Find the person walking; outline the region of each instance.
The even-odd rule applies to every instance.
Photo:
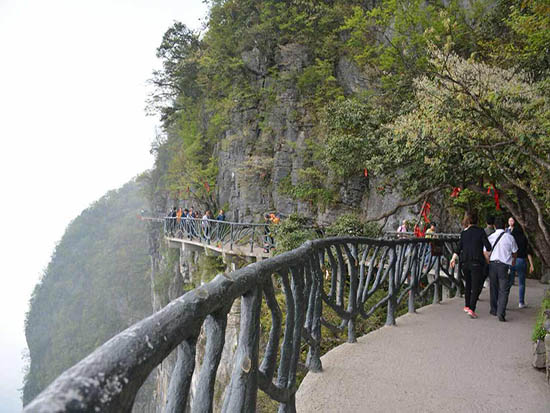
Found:
[[[529,261],[529,274],[533,273],[534,269],[531,247],[527,239],[521,226],[515,224],[512,233],[518,247],[515,265],[511,267],[509,282],[510,288],[514,285],[515,275],[518,274],[519,292],[519,309],[527,307],[525,300],[525,291],[527,264]]]
[[[487,236],[488,237],[494,233],[495,231],[495,217],[491,215],[489,215],[486,220],[486,225],[485,229],[484,229]],[[483,283],[483,288],[488,288],[489,286],[488,278],[489,274],[489,266],[488,262],[484,262]]]
[[[223,209],[220,209],[218,216],[217,215],[216,220],[220,221],[224,221],[226,220],[226,216]]]
[[[483,284],[483,267],[487,257],[484,253],[484,247],[487,251],[491,251],[491,245],[484,230],[477,226],[477,212],[468,210],[465,214],[462,224],[464,228],[460,235],[459,245],[454,253],[450,262],[451,268],[455,268],[457,257],[460,261],[462,275],[465,282],[465,305],[463,310],[473,319],[479,318],[475,311],[480,292]]]
[[[517,244],[513,236],[509,233],[505,231],[505,223],[503,217],[498,217],[495,221],[496,230],[489,238],[491,248],[486,249],[491,252],[489,259],[490,295],[490,314],[498,317],[499,321],[506,322],[506,308],[511,285],[510,284],[509,273],[510,267],[515,265],[516,255],[518,248]]]

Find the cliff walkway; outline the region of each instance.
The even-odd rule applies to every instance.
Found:
[[[474,321],[462,312],[463,299],[455,298],[418,309],[416,314],[407,314],[395,320],[397,327],[385,327],[362,337],[354,344],[343,344],[322,356],[323,374],[307,374],[297,393],[297,412],[400,412],[534,412],[546,413],[550,411],[550,391],[542,373],[531,367],[532,343],[530,339],[536,314],[536,306],[518,310],[518,287],[512,287],[505,324],[489,314],[489,300],[487,288],[482,294],[477,311],[480,317]],[[530,302],[536,304],[541,302],[544,286],[537,281],[527,279],[527,296]]]
[[[159,222],[163,224],[165,238],[170,247],[200,252],[207,250],[215,254],[226,256],[236,256],[249,258],[257,260],[265,259],[271,257],[271,251],[275,246],[267,224],[242,223],[195,218],[164,218],[142,217],[142,220]]]
[[[220,409],[224,412],[253,412],[257,410],[258,393],[279,404],[279,412],[312,411],[398,411],[399,407],[417,411],[511,411],[498,406],[520,406],[513,399],[519,390],[525,411],[549,405],[529,366],[529,340],[534,308],[510,313],[508,323],[500,323],[489,317],[471,320],[462,313],[459,297],[464,285],[459,268],[450,268],[449,261],[459,237],[441,235],[433,239],[415,238],[383,239],[340,237],[311,240],[294,250],[250,264],[238,270],[217,275],[212,281],[184,294],[154,314],[115,336],[84,359],[63,373],[25,408],[25,412],[80,411],[130,412],[138,391],[149,374],[172,352],[178,354],[166,395],[165,412],[206,412]],[[228,315],[234,304],[240,305],[240,320],[236,348],[226,346]],[[395,326],[397,315],[409,313],[398,319],[396,328],[386,328],[356,340],[363,333],[362,325],[372,317],[383,318],[387,326]],[[218,369],[222,354],[232,351],[230,380],[219,387]],[[336,336],[349,342],[321,356],[323,346]],[[192,241],[211,246],[215,229],[204,224],[203,239]],[[530,285],[529,296],[535,304],[540,297],[540,288]],[[172,235],[172,228],[167,228],[169,242],[186,238]],[[478,313],[487,314],[485,298]],[[307,374],[297,394],[304,368]],[[224,237],[221,225],[218,230],[220,240]],[[206,345],[197,350],[198,339]],[[523,390],[526,380],[532,391]],[[477,408],[477,398],[485,402]]]

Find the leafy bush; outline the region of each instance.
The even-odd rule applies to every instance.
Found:
[[[378,224],[374,223],[364,223],[357,214],[349,213],[340,216],[327,228],[326,233],[329,236],[344,236],[361,237],[359,236],[368,237],[377,237],[380,233],[380,228]]]
[[[550,310],[550,291],[547,291],[546,295],[541,304],[541,307],[538,314],[533,331],[532,336],[532,340],[535,342],[540,339],[544,339],[545,335],[550,332],[546,330],[543,326],[544,316],[544,311]]]
[[[288,218],[283,220],[278,224],[271,227],[271,231],[276,241],[276,247],[275,254],[277,255],[287,251],[289,251],[298,247],[308,240],[309,240],[319,237],[312,226],[310,220],[297,214],[291,214]]]

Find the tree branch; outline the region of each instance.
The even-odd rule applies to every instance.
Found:
[[[399,210],[404,207],[413,205],[419,202],[429,196],[441,190],[448,185],[442,185],[425,191],[416,196],[415,198],[401,202],[389,211],[379,216],[372,218],[367,219],[366,222],[370,222],[379,221],[387,218],[395,214]]]

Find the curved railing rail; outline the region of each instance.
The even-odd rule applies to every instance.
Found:
[[[229,274],[220,274],[211,282],[188,292],[151,316],[135,324],[111,339],[77,364],[63,373],[25,408],[25,412],[84,411],[129,412],[138,390],[152,370],[177,348],[177,360],[169,386],[166,412],[185,412],[188,405],[190,383],[195,369],[196,343],[202,328],[206,339],[206,347],[198,375],[198,383],[191,405],[192,412],[212,411],[215,378],[223,347],[228,313],[235,300],[241,298],[241,315],[239,336],[230,383],[225,391],[222,412],[255,412],[258,388],[280,404],[279,412],[294,412],[297,386],[297,371],[304,344],[308,347],[307,359],[303,360],[310,372],[322,371],[321,357],[322,325],[334,332],[347,331],[348,342],[356,341],[356,323],[359,317],[368,318],[379,308],[386,306],[386,325],[395,324],[396,312],[400,303],[412,313],[418,304],[417,299],[433,292],[433,302],[441,301],[441,286],[455,293],[462,289],[462,280],[448,264],[458,238],[454,236],[433,239],[405,239],[331,238],[308,241],[299,248],[266,260],[257,262]],[[263,299],[271,315],[271,326],[266,345],[260,349],[260,316]],[[327,312],[337,315],[340,324],[331,324],[326,317]],[[279,302],[282,296],[286,313],[284,317]]]

